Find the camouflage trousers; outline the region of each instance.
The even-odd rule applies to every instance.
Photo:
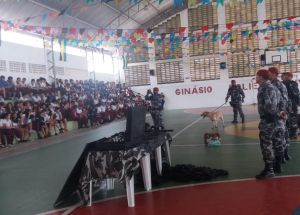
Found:
[[[287,125],[289,137],[292,137],[297,136],[297,131],[298,127],[297,122],[297,114],[292,113],[291,112],[288,116],[287,124],[285,125]]]
[[[162,118],[161,111],[159,110],[150,110],[151,117],[152,117],[155,128],[163,127]]]
[[[286,135],[285,125],[283,120],[275,120],[275,121],[271,123],[264,120],[261,120],[259,124],[259,130],[260,146],[262,151],[263,159],[266,163],[270,164],[273,163],[275,157],[283,156],[285,143],[285,133]]]
[[[244,119],[244,114],[243,112],[241,103],[233,103],[232,105],[234,116],[234,120],[237,121],[238,113],[243,121]]]

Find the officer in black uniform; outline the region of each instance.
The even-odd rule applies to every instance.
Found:
[[[225,99],[226,102],[226,104],[230,96],[231,99],[230,104],[232,106],[234,115],[234,121],[233,119],[232,123],[238,123],[237,118],[238,114],[238,112],[242,120],[242,124],[243,122],[244,124],[245,120],[244,114],[242,108],[242,104],[244,101],[245,95],[240,85],[237,85],[235,80],[231,80],[231,85],[228,90],[227,95]]]

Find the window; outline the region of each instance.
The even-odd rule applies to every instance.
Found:
[[[298,0],[266,0],[266,19],[271,19],[286,18],[292,16],[300,16],[300,1]]]
[[[191,80],[194,81],[213,80],[220,79],[220,72],[219,67],[220,61],[219,57],[215,57],[211,56],[213,57],[197,58],[191,58],[190,61],[190,72]]]
[[[209,29],[213,28],[213,26],[218,24],[217,15],[217,8],[216,4],[211,4],[209,5],[199,5],[198,7],[194,8],[189,8],[188,11],[188,16],[189,30],[192,32],[199,30],[200,26],[208,26]]]
[[[87,53],[88,71],[92,72],[101,73],[114,74],[114,70],[112,56],[104,53],[102,53],[99,51],[88,51]]]
[[[228,54],[227,58],[228,60],[229,77],[231,78],[242,77],[255,76],[257,71],[260,67],[260,56],[258,52],[251,52],[247,53],[239,52],[241,53]]]
[[[9,62],[10,72],[17,73],[26,73],[26,63],[20,62],[11,61]]]
[[[144,64],[142,65],[128,66],[125,70],[124,68],[126,86],[127,85],[130,86],[135,86],[150,85],[150,81],[149,66],[148,64]]]
[[[35,64],[31,64],[30,62],[29,67],[29,73],[42,74],[44,74],[48,73],[46,71],[46,67],[45,65]]]
[[[269,31],[267,36],[270,38],[266,41],[268,42],[268,47],[278,47],[288,45],[292,45],[295,43],[295,39],[300,39],[300,30],[293,29],[289,30],[285,29],[279,29],[277,30],[273,30]]]
[[[195,35],[190,37],[189,50],[189,55],[192,56],[207,55],[211,54],[218,53],[219,49],[219,42],[217,41],[212,41],[212,38],[214,34],[217,38],[217,32],[209,32],[207,37],[204,36],[205,34],[201,36],[199,36]]]
[[[178,13],[177,15],[171,18],[159,25],[155,28],[154,27],[154,32],[157,34],[165,33],[167,34],[171,34],[169,33],[174,32],[178,33],[179,28],[181,25],[180,19],[180,15]]]
[[[226,23],[237,23],[235,24],[244,23],[250,23],[254,21],[257,21],[257,7],[256,0],[247,0],[249,1],[245,2],[236,1],[234,5],[231,6],[228,2],[225,7],[226,15]]]
[[[6,63],[6,61],[4,60],[0,60],[0,72],[7,72]]]
[[[184,82],[183,68],[183,64],[182,61],[172,61],[170,62],[158,63],[156,64],[157,80],[158,84],[176,83],[180,82]]]
[[[170,38],[166,38],[162,40],[155,40],[155,50],[156,60],[161,60],[172,59],[181,58],[182,56],[182,40],[180,37],[176,37],[172,40],[174,41],[170,41]]]
[[[259,43],[256,34],[253,32],[258,29],[257,28],[256,26],[254,27],[251,26],[247,27],[239,28],[232,30],[232,40],[228,39],[227,42],[227,50],[231,52],[237,52],[250,50],[254,50],[258,49],[258,47]]]

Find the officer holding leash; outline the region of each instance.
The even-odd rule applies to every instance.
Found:
[[[230,104],[232,106],[234,115],[234,120],[231,122],[234,123],[234,124],[239,122],[237,120],[238,112],[242,120],[242,124],[243,122],[244,124],[245,120],[244,114],[242,108],[242,104],[244,101],[245,95],[240,85],[237,85],[235,80],[231,80],[231,85],[228,90],[227,95],[225,99],[226,102],[226,104],[230,96],[231,99]]]

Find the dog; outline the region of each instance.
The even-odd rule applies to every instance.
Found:
[[[223,126],[224,127],[225,127],[223,113],[219,111],[213,112],[208,112],[206,111],[201,114],[201,115],[203,118],[208,117],[212,122],[212,129],[217,128],[218,128],[218,123],[221,119]]]

